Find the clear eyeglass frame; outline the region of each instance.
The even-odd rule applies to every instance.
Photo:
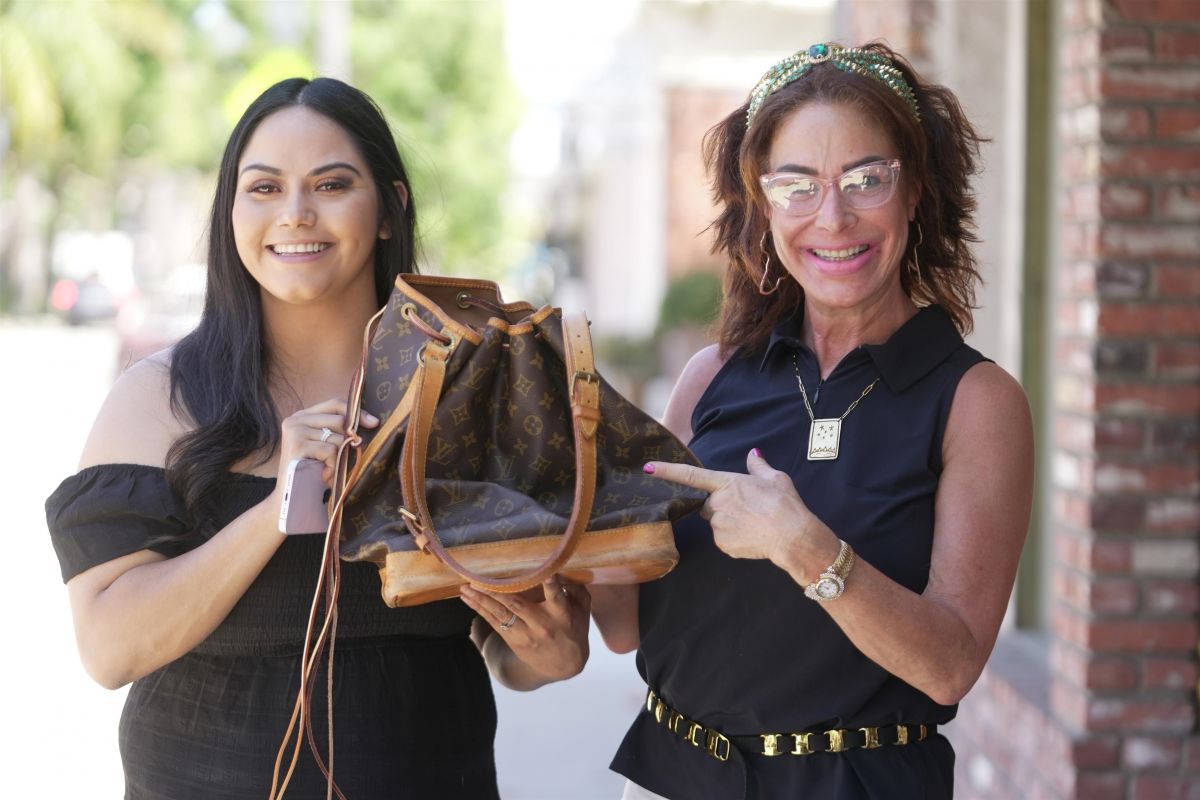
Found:
[[[827,187],[836,185],[844,203],[852,209],[863,210],[882,206],[894,196],[901,166],[900,159],[890,159],[865,164],[850,170],[835,178],[822,178],[797,172],[775,172],[762,175],[759,180],[766,199],[774,207],[792,216],[806,216],[816,212],[824,200]]]

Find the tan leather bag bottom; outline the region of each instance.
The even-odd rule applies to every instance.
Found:
[[[653,580],[669,572],[678,560],[671,524],[666,521],[585,533],[565,567],[558,571],[562,581],[569,583],[630,584]],[[390,552],[380,570],[383,600],[391,607],[411,606],[457,596],[465,580],[432,555],[418,551]],[[555,535],[517,540],[459,546],[448,549],[460,563],[472,571],[490,577],[503,577],[531,570],[544,562],[560,541]]]

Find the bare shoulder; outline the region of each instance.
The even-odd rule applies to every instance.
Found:
[[[164,466],[169,447],[188,429],[171,409],[170,394],[171,350],[165,350],[134,363],[117,379],[102,405],[85,444],[79,465],[80,469],[98,464],[125,463]]]
[[[973,451],[980,452],[979,448],[996,448],[1022,456],[1027,454],[1032,458],[1032,416],[1025,392],[1015,378],[998,365],[990,362],[983,362],[972,367],[963,376],[957,388],[947,423],[944,450],[948,461],[953,454]]]
[[[691,417],[697,403],[716,375],[724,365],[727,359],[721,357],[718,346],[714,344],[706,347],[696,353],[685,366],[671,393],[663,419],[664,425],[683,441],[688,442],[691,438]]]

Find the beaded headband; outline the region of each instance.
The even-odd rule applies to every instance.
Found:
[[[847,48],[834,44],[815,44],[780,61],[764,74],[751,93],[747,117],[748,128],[756,113],[769,95],[807,74],[813,65],[829,62],[839,69],[875,78],[885,84],[909,106],[916,120],[921,122],[915,94],[899,69],[885,56],[858,48]]]

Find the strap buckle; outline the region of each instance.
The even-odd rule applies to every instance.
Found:
[[[584,370],[576,370],[573,374],[572,379],[572,383],[582,380],[586,383],[599,383],[599,377],[598,373]]]

